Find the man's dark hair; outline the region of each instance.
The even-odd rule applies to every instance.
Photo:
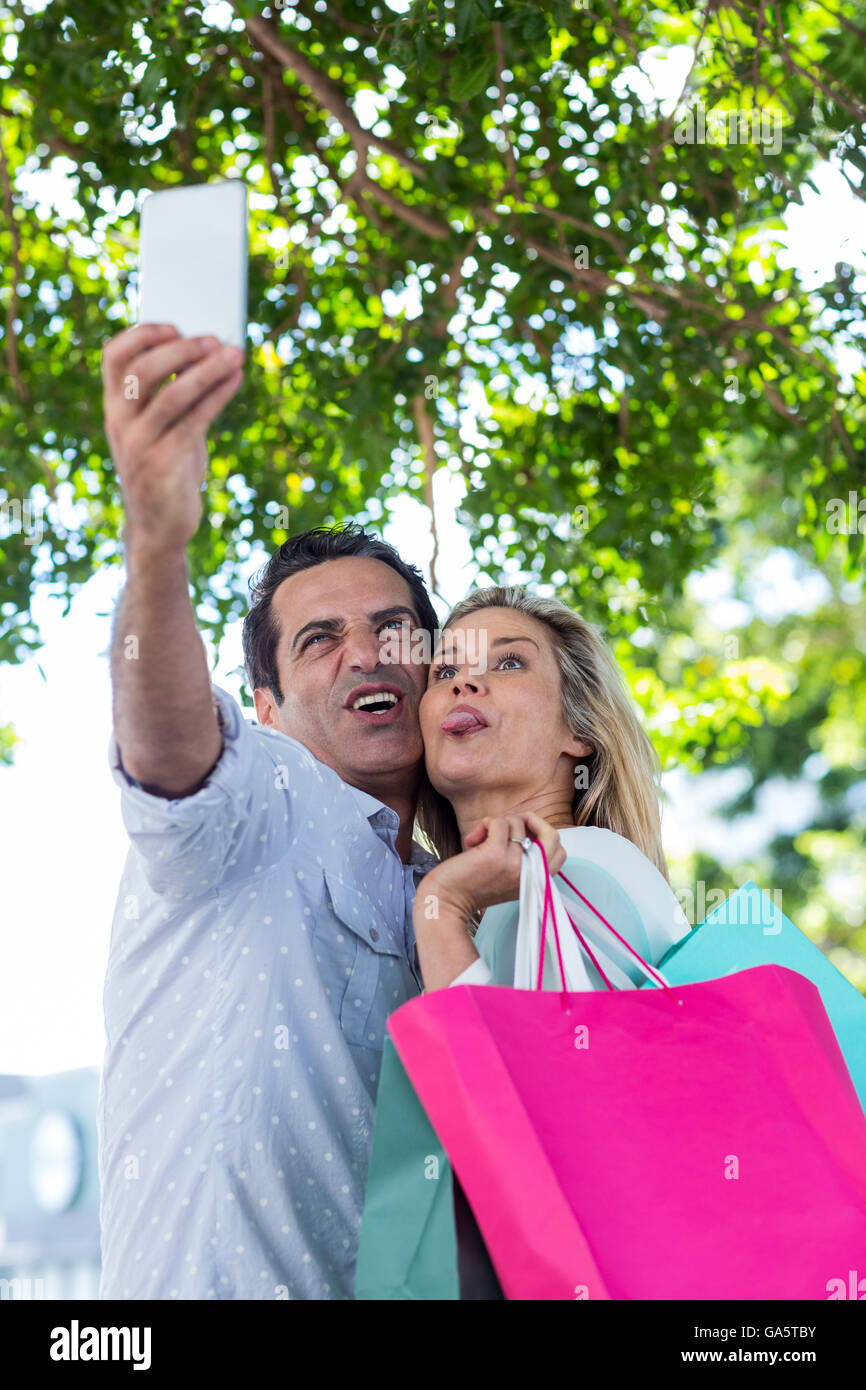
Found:
[[[284,695],[280,687],[276,658],[276,651],[279,638],[279,624],[272,611],[272,597],[279,585],[290,576],[321,563],[338,559],[359,557],[377,560],[389,566],[404,579],[409,587],[421,626],[432,635],[438,629],[438,622],[420,571],[415,567],[404,562],[392,546],[353,523],[335,527],[317,527],[293,537],[280,546],[250,582],[251,606],[244,621],[242,637],[245,667],[250,689],[269,688],[279,706],[283,703]]]

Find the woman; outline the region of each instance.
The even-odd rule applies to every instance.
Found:
[[[617,665],[592,627],[558,600],[535,597],[523,589],[498,587],[478,591],[456,606],[447,621],[419,709],[429,785],[422,796],[419,820],[443,859],[419,884],[413,914],[420,969],[427,991],[459,983],[513,984],[522,841],[527,835],[542,842],[553,874],[560,869],[651,965],[690,929],[670,888],[661,844],[656,755],[638,720]],[[640,984],[644,978],[625,948],[604,932],[604,960],[621,984]],[[587,923],[586,907],[557,879],[568,910]],[[606,987],[590,963],[586,971],[592,988]],[[543,986],[559,988],[559,980],[546,965]]]

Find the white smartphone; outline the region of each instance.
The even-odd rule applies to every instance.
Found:
[[[247,327],[247,191],[244,182],[234,179],[215,183],[171,188],[150,194],[141,205],[138,323],[172,323],[183,337],[214,335],[225,345],[245,347]]]

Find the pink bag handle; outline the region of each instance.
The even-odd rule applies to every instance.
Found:
[[[545,850],[539,841],[535,841],[541,852],[545,870],[545,896],[541,935],[541,945],[537,989],[541,988],[543,969],[546,918],[549,909],[553,921],[557,951],[564,995],[566,990],[565,974],[561,954],[552,897],[552,882]],[[593,913],[613,934],[640,963],[662,988],[670,992],[670,987],[660,974],[655,970],[607,920],[561,871],[558,875]],[[565,908],[566,915],[581,944],[609,989],[613,991],[614,987],[604,972],[586,940]]]
[[[561,995],[561,1004],[564,1011],[569,1012],[567,985],[562,957],[558,930],[552,897],[552,883],[547,860],[543,847],[536,841],[541,852],[545,868],[545,891],[540,938],[539,966],[536,987],[537,991],[542,989],[542,982],[547,918],[550,911],[562,984]]]
[[[541,990],[542,986],[543,966],[547,916],[549,911],[553,927],[562,984],[560,995],[561,1006],[565,1012],[570,1012],[569,998],[552,895],[552,881],[543,847],[539,844],[545,866],[545,895],[542,920],[539,966],[536,989]],[[587,941],[574,922],[567,910],[564,909],[572,928],[610,990],[614,992],[614,986],[605,974]]]
[[[571,882],[560,870],[559,875],[563,880],[594,914],[614,935],[662,987],[669,990],[671,988],[664,979],[631,945],[607,920],[581,892]]]

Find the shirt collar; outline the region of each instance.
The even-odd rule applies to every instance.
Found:
[[[390,849],[396,854],[396,838],[399,828],[399,818],[394,810],[388,807],[366,792],[349,784],[345,784],[361,814],[365,816],[375,833],[388,844]],[[403,867],[426,873],[434,867],[438,860],[413,839],[408,864]]]
[[[393,819],[393,823],[399,823],[396,813],[371,795],[358,788],[346,783],[351,796],[361,812],[370,822],[376,817],[380,818],[381,823],[387,823]]]

